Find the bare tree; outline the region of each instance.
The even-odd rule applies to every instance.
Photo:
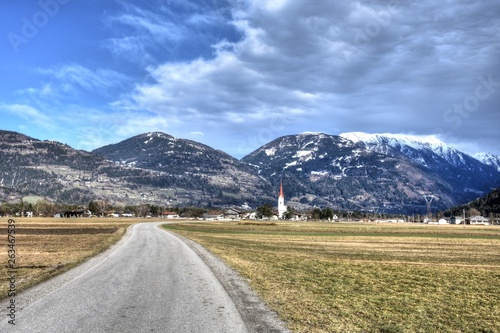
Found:
[[[467,213],[469,217],[472,217],[477,216],[482,214],[478,211],[478,210],[474,208],[470,208]]]
[[[98,200],[94,202],[95,206],[97,210],[101,216],[104,216],[106,211],[108,210],[110,206],[108,202],[104,200]]]
[[[150,207],[147,205],[143,204],[143,205],[136,206],[135,211],[137,216],[139,217],[143,217],[147,215],[148,212],[149,214]]]

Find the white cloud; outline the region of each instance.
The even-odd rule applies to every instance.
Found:
[[[282,130],[272,132],[277,135],[308,130],[327,131],[332,128],[340,128],[344,131],[388,132],[392,131],[431,134],[448,106],[466,95],[477,76],[492,70],[492,61],[496,56],[491,42],[479,42],[480,34],[485,33],[491,36],[500,31],[500,24],[491,17],[480,16],[481,10],[488,10],[487,4],[476,4],[448,6],[431,2],[390,4],[374,2],[361,2],[259,1],[247,1],[233,10],[233,24],[244,36],[237,42],[221,41],[213,45],[216,52],[214,58],[203,58],[182,62],[166,62],[149,70],[156,83],[139,85],[130,98],[138,107],[160,116],[173,117],[186,126],[194,122],[220,128],[244,124],[243,133],[251,133],[267,116],[275,112],[295,120]],[[484,114],[491,114],[492,110],[485,110]]]
[[[26,123],[23,125],[32,125],[43,128],[47,129],[51,129],[55,128],[55,124],[52,118],[39,110],[29,105],[15,104],[4,104],[0,106],[0,110],[3,110],[23,119]]]
[[[63,142],[72,141],[78,142],[75,148],[87,150],[92,150],[107,144],[115,143],[133,136],[146,132],[158,131],[170,133],[176,124],[175,119],[171,119],[134,110],[127,110],[107,109],[104,113],[102,109],[83,108],[75,106],[65,110],[64,115],[59,116],[58,121],[66,129],[58,133],[58,140]]]
[[[121,59],[143,66],[150,64],[158,64],[164,59],[179,57],[185,57],[192,52],[196,52],[205,48],[205,54],[211,53],[210,42],[221,38],[219,30],[227,29],[228,24],[227,19],[229,11],[229,4],[224,1],[213,2],[179,1],[139,3],[135,3],[120,1],[122,11],[107,15],[104,19],[105,24],[108,25],[114,36],[104,41],[102,45]],[[193,57],[200,56],[196,53]]]
[[[48,76],[56,80],[59,89],[67,92],[82,89],[96,93],[101,93],[112,87],[122,86],[131,79],[124,74],[108,69],[99,69],[93,70],[77,64],[70,64],[49,68],[41,68],[36,71],[39,73]],[[51,84],[51,89],[54,89],[55,82]]]
[[[120,11],[107,11],[103,17],[107,28],[102,44],[113,53],[111,59],[102,59],[102,49],[91,59],[56,65],[36,71],[36,82],[17,90],[16,101],[3,104],[31,106],[23,112],[42,123],[44,116],[66,126],[76,119],[85,119],[84,129],[76,132],[85,148],[151,130],[165,131],[176,136],[202,137],[207,144],[240,156],[281,135],[311,131],[332,133],[353,131],[433,134],[435,128],[450,128],[444,116],[448,109],[474,95],[479,76],[486,78],[491,74],[495,82],[500,81],[500,65],[498,58],[500,27],[500,5],[494,1],[442,3],[428,0],[413,2],[356,1],[352,2],[292,0],[197,1],[172,0],[141,2],[118,1]],[[498,106],[500,102],[500,88],[496,88],[473,112],[461,118],[461,127],[445,133],[451,142],[470,141],[487,143],[498,142]]]

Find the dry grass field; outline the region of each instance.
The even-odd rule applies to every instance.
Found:
[[[272,309],[276,310],[294,332],[500,332],[500,227],[435,226],[404,224],[393,224],[247,223],[210,222],[212,223],[169,225],[165,227],[198,242],[222,258],[245,277]]]
[[[16,277],[16,292],[20,291],[76,266],[76,265],[106,249],[122,237],[126,229],[133,221],[125,219],[110,219],[68,218],[64,219],[44,218],[13,218],[15,222],[15,252],[17,272]],[[0,299],[6,298],[9,286],[8,281],[8,218],[0,218],[0,230],[2,258],[0,273],[0,280],[6,282],[0,283]]]

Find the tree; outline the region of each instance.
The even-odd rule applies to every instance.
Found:
[[[322,210],[322,219],[325,219],[332,220],[334,215],[333,210],[330,208],[328,207]]]
[[[271,206],[269,204],[265,204],[260,206],[259,206],[256,211],[257,218],[261,219],[261,218],[265,217],[269,218],[270,217],[273,215],[273,211]]]
[[[153,214],[151,215],[156,217],[160,215],[161,215],[163,209],[161,209],[163,208],[157,205],[151,205],[150,208],[150,213]]]
[[[135,207],[134,207],[133,211],[134,211],[137,217],[144,217],[150,212],[150,208],[149,205],[143,204],[144,205],[139,205]]]
[[[283,214],[283,218],[287,220],[291,219],[293,215],[292,210],[290,206],[287,206],[287,211]]]
[[[89,207],[88,208],[92,213],[96,215],[99,214],[100,216],[104,216],[106,211],[110,208],[110,205],[104,200],[96,200],[98,201],[93,201],[89,203]]]
[[[320,220],[322,216],[322,214],[321,209],[317,208],[314,208],[311,213],[311,218],[314,220]]]
[[[55,214],[56,212],[56,208],[55,204],[50,202],[46,200],[39,200],[35,205],[35,210],[34,210],[36,215],[51,216]]]
[[[473,217],[476,216],[481,215],[479,211],[478,210],[474,208],[470,208],[467,213],[469,217]]]

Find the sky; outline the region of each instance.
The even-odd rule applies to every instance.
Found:
[[[159,131],[181,138],[195,140],[240,158],[279,136],[306,132],[321,132],[335,135],[346,132],[391,133],[434,136],[468,153],[488,152],[500,155],[500,2],[496,0],[347,1],[333,0],[129,0],[34,0],[30,1],[2,1],[0,26],[0,129],[20,132],[38,139],[60,141],[78,149],[90,150],[146,132]]]

